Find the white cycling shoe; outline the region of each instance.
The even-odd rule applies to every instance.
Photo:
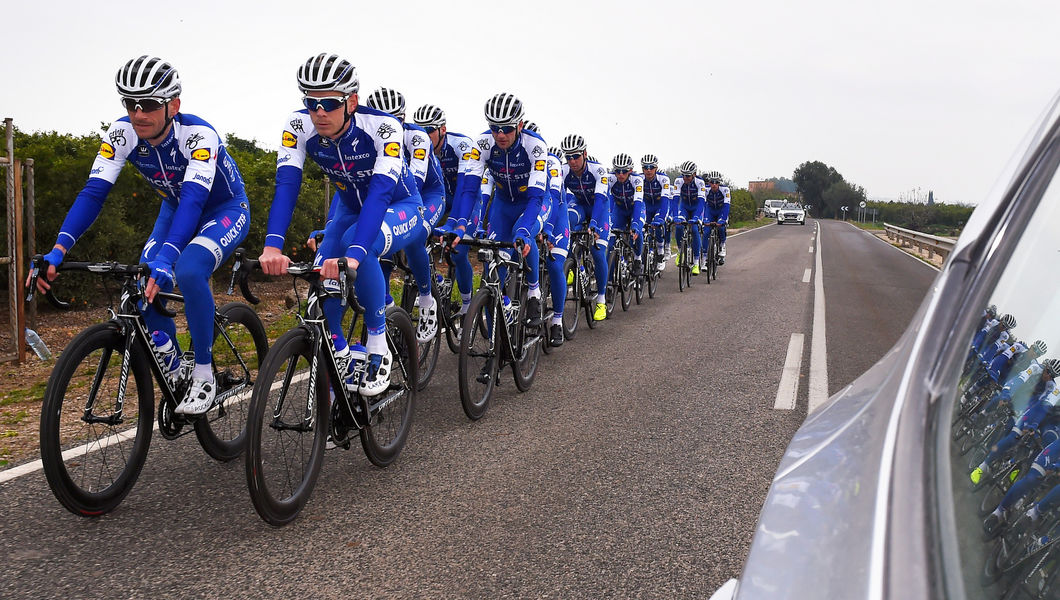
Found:
[[[212,376],[209,380],[196,378],[192,378],[191,386],[185,399],[176,406],[174,412],[178,414],[193,415],[200,415],[206,413],[213,407],[216,396],[216,384]]]
[[[388,388],[392,368],[393,356],[388,347],[384,355],[370,354],[366,363],[362,380],[358,388],[360,394],[367,397],[377,396]]]
[[[420,343],[426,343],[433,339],[437,333],[438,327],[438,305],[437,301],[432,301],[431,306],[427,308],[420,307],[417,331],[417,341]]]

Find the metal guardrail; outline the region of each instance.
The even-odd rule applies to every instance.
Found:
[[[898,241],[901,245],[914,247],[921,251],[926,251],[929,258],[933,258],[935,253],[940,254],[945,259],[953,249],[955,244],[955,240],[919,232],[884,223],[885,229],[888,239]]]

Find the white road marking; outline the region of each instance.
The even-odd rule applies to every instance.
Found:
[[[96,450],[105,448],[109,446],[135,437],[136,428],[132,427],[124,431],[115,434],[101,440],[97,440],[62,452],[62,458],[64,462],[76,457],[84,455]],[[4,483],[24,475],[35,472],[43,468],[42,460],[38,459],[0,472],[0,483]],[[230,402],[242,402],[250,397],[252,390],[248,390],[230,398]],[[292,382],[299,381],[308,377],[308,372],[292,377]],[[155,418],[152,431],[157,431],[159,426]],[[275,382],[270,389],[276,389],[282,382]]]
[[[787,354],[783,368],[782,376],[774,404],[774,409],[781,410],[791,410],[795,408],[798,389],[799,377],[801,369],[801,362],[804,344],[804,333],[791,333]]]
[[[802,280],[803,283],[809,283],[811,279],[812,268],[808,268],[804,270],[804,274]]]
[[[823,272],[821,252],[821,238],[820,223],[817,223],[818,231],[816,243],[817,247],[814,292],[814,309],[809,376],[809,393],[807,414],[811,413],[828,399],[827,356],[825,322],[825,299],[823,283]]]
[[[811,245],[808,250],[809,253],[813,253],[814,251],[814,247]]]

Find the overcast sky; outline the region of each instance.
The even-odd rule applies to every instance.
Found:
[[[114,73],[128,58],[156,53],[176,66],[183,79],[182,109],[206,119],[220,132],[255,139],[270,149],[278,144],[285,115],[300,106],[294,71],[310,55],[323,51],[342,53],[358,67],[363,97],[383,84],[405,93],[410,109],[431,102],[447,110],[450,130],[471,134],[485,130],[482,105],[494,93],[507,90],[519,96],[551,145],[573,131],[585,136],[591,154],[606,162],[617,152],[658,154],[664,166],[692,159],[703,169],[716,169],[742,188],[752,179],[789,176],[802,161],[822,160],[875,198],[897,198],[917,188],[947,202],[979,203],[1036,117],[1060,88],[1060,56],[1055,47],[1060,6],[1056,1],[824,1],[636,2],[346,2],[314,3],[185,0],[173,3],[107,5],[69,0],[4,3],[2,40],[14,53],[0,64],[0,117],[13,117],[20,129],[85,134],[122,115],[113,83]]]

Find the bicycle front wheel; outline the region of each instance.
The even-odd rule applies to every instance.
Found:
[[[580,278],[578,265],[574,258],[568,256],[565,262],[563,271],[568,285],[565,300],[562,321],[564,337],[569,340],[575,337],[581,314],[583,289]]]
[[[309,499],[323,461],[324,448],[329,426],[329,404],[326,372],[319,357],[313,370],[314,347],[309,329],[298,327],[287,332],[274,343],[261,367],[248,410],[247,432],[246,473],[252,503],[263,520],[275,526],[285,525],[296,517]]]
[[[411,320],[405,311],[392,306],[386,313],[387,342],[393,358],[388,389],[379,396],[368,398],[370,424],[360,432],[363,450],[370,461],[376,466],[386,467],[396,459],[405,445],[411,427],[417,387],[414,383],[418,380],[417,341]],[[435,359],[438,354],[435,346]],[[436,336],[435,343],[440,342]]]
[[[499,360],[497,344],[499,311],[495,308],[497,303],[489,289],[483,289],[476,293],[464,318],[460,352],[458,363],[458,375],[461,404],[467,417],[472,420],[479,420],[487,411],[499,369]]]
[[[122,370],[126,339],[113,322],[91,326],[70,341],[57,361],[45,389],[40,426],[40,445],[43,468],[51,491],[65,508],[81,516],[100,516],[114,509],[131,490],[141,471],[147,456],[153,425],[153,383],[146,356],[135,347],[130,349],[128,368],[123,377]]]
[[[200,444],[208,455],[217,460],[230,461],[241,455],[245,446],[247,414],[251,393],[261,364],[268,350],[268,341],[264,327],[256,313],[250,306],[235,301],[221,307],[218,311],[222,324],[215,323],[213,353],[214,370],[219,401],[215,407],[195,421],[195,432]]]
[[[516,325],[508,330],[514,332],[511,342],[515,355],[512,365],[513,378],[517,388],[521,393],[529,390],[533,382],[539,362],[541,345],[539,332],[543,329],[542,325],[532,329],[527,323],[525,295],[524,300],[520,305]]]

